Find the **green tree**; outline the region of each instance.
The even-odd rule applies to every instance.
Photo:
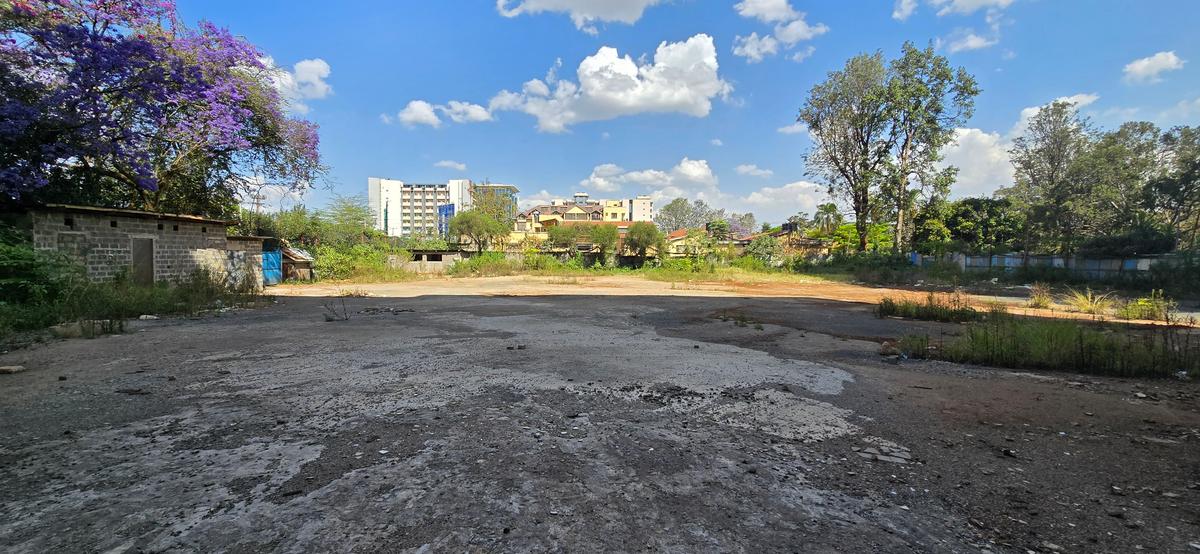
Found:
[[[1010,154],[1015,172],[1015,184],[1010,188],[999,191],[1002,196],[1009,198],[1025,213],[1026,219],[1023,242],[1026,249],[1035,249],[1070,254],[1099,222],[1098,210],[1088,190],[1087,167],[1083,162],[1091,146],[1094,132],[1088,120],[1080,115],[1072,102],[1059,101],[1043,107],[1029,120],[1027,130],[1014,141]]]
[[[783,249],[777,238],[769,235],[762,235],[753,239],[745,249],[745,254],[753,257],[767,263],[771,263],[782,258],[783,254]]]
[[[663,232],[669,232],[682,229],[703,227],[704,224],[715,219],[724,219],[724,211],[711,208],[703,200],[697,200],[690,202],[685,198],[676,198],[661,208],[655,218],[655,222]]]
[[[867,247],[872,205],[886,172],[890,154],[887,73],[881,53],[859,55],[849,59],[843,69],[830,72],[827,79],[812,88],[797,120],[808,127],[814,146],[805,156],[808,173],[825,180],[831,196],[845,199],[853,210],[859,238],[858,251],[865,251]]]
[[[813,221],[819,233],[824,236],[832,234],[843,222],[843,217],[835,203],[830,202],[818,205]]]
[[[568,224],[562,224],[547,227],[547,245],[559,249],[573,249],[578,241],[580,235],[578,226]]]
[[[374,216],[365,197],[359,196],[337,196],[326,209],[322,210],[318,217],[324,222],[323,237],[325,242],[335,244],[349,244],[362,242],[370,237],[374,231]]]
[[[661,257],[665,252],[661,247],[663,240],[663,235],[654,224],[647,222],[635,222],[630,226],[625,238],[624,245],[626,249],[636,255],[640,260],[644,261],[649,249],[655,248]]]
[[[731,234],[731,227],[728,221],[722,220],[716,220],[706,223],[706,230],[711,237],[717,241],[729,241]]]
[[[956,172],[952,167],[938,168],[942,148],[953,140],[955,129],[963,125],[973,114],[975,97],[980,91],[975,79],[963,68],[953,69],[945,57],[936,54],[932,44],[921,50],[906,41],[901,57],[891,62],[886,82],[886,116],[889,126],[889,135],[886,142],[891,150],[884,195],[891,205],[896,252],[907,250],[911,242],[912,231],[909,226],[914,216],[916,199],[921,193],[945,196]]]
[[[1162,223],[1179,232],[1188,249],[1195,249],[1199,246],[1200,234],[1200,127],[1176,127],[1163,134],[1161,139],[1165,169],[1162,174],[1152,179],[1146,188],[1146,203],[1157,215]]]
[[[609,265],[609,258],[614,251],[619,238],[619,231],[617,226],[609,224],[599,224],[592,226],[589,232],[589,238],[598,250],[600,262],[603,267]]]
[[[509,233],[509,226],[482,212],[474,210],[469,210],[453,216],[450,221],[450,232],[451,236],[465,237],[474,245],[477,253],[482,253],[492,243],[498,240],[503,240]]]

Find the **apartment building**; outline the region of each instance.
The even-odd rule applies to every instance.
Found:
[[[451,180],[446,183],[423,184],[383,178],[369,177],[368,182],[368,201],[375,218],[375,228],[393,236],[445,235],[448,231],[449,218],[473,207],[475,198],[495,198],[500,206],[511,214],[516,214],[518,188],[512,185],[473,182],[465,179]]]

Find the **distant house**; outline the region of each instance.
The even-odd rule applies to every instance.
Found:
[[[233,222],[196,216],[59,204],[49,204],[28,209],[28,223],[36,250],[61,252],[83,266],[89,279],[108,282],[122,275],[139,284],[186,281],[202,268],[224,278],[232,285],[247,285],[262,288],[262,237],[229,237],[226,232]]]

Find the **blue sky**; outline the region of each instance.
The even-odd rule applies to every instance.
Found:
[[[301,202],[318,207],[334,195],[364,194],[369,175],[428,183],[459,177],[516,184],[528,201],[580,191],[616,198],[653,193],[661,202],[680,194],[775,221],[826,199],[820,185],[805,175],[802,156],[809,145],[805,132],[785,133],[810,87],[855,54],[880,50],[892,58],[905,40],[936,44],[943,55],[975,74],[983,90],[973,119],[959,131],[960,142],[946,154],[961,172],[955,195],[987,194],[1012,178],[1004,149],[1034,108],[1058,98],[1072,97],[1097,124],[1108,128],[1128,119],[1146,119],[1162,125],[1200,124],[1200,45],[1193,25],[1200,20],[1200,2],[1189,0],[894,0],[839,2],[768,0],[507,0],[310,2],[277,0],[180,0],[179,8],[186,21],[210,20],[248,38],[290,74],[280,82],[299,110],[321,126],[322,154],[331,168],[331,188],[309,192]]]

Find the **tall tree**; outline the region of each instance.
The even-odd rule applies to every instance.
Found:
[[[1185,245],[1190,249],[1196,249],[1200,244],[1200,127],[1176,127],[1163,134],[1161,139],[1165,169],[1162,174],[1151,180],[1146,191],[1147,203],[1159,216],[1164,223],[1179,231]]]
[[[655,222],[663,232],[669,232],[681,229],[696,228],[701,228],[707,223],[715,219],[721,219],[725,217],[724,210],[715,210],[702,200],[695,200],[690,202],[685,198],[676,198],[662,207],[655,217]]]
[[[867,251],[872,203],[887,172],[887,165],[890,154],[890,130],[887,102],[887,73],[881,52],[870,55],[859,55],[849,59],[843,69],[829,73],[827,79],[812,88],[797,120],[808,126],[814,145],[805,157],[809,174],[826,180],[831,196],[845,199],[853,210],[858,237],[858,251]]]
[[[1091,147],[1094,132],[1088,120],[1079,114],[1073,103],[1060,101],[1043,107],[1029,120],[1027,130],[1014,141],[1010,154],[1015,172],[1015,182],[1013,187],[999,191],[1000,195],[1010,198],[1026,214],[1024,245],[1027,251],[1031,248],[1071,254],[1086,236],[1090,227],[1098,224],[1097,207],[1090,197],[1085,173],[1086,164],[1081,163]]]
[[[206,22],[192,29],[183,25],[171,2],[156,0],[97,1],[91,0],[24,0],[6,3],[0,11],[0,120],[0,192],[9,199],[30,195],[36,200],[74,201],[120,207],[193,212],[224,217],[236,213],[236,194],[264,182],[302,189],[323,175],[315,125],[285,115],[286,102],[273,87],[279,73],[252,44]]]
[[[902,47],[902,56],[890,63],[886,86],[886,116],[889,121],[888,145],[891,149],[884,195],[890,202],[894,220],[895,248],[898,253],[911,244],[911,224],[917,197],[921,194],[945,196],[957,170],[951,167],[938,168],[942,148],[951,142],[955,131],[973,115],[975,97],[981,92],[975,80],[964,68],[953,69],[946,58],[935,53],[932,44],[921,50],[907,41]]]
[[[647,222],[635,222],[630,227],[627,232],[624,244],[625,249],[631,252],[643,261],[645,260],[648,250],[652,248],[657,248],[661,256],[662,253],[661,244],[663,235],[654,224]]]
[[[843,222],[843,217],[839,209],[835,203],[830,202],[818,205],[817,209],[814,215],[813,222],[819,232],[823,235],[831,235]]]
[[[466,237],[475,247],[477,253],[481,253],[493,243],[504,239],[510,233],[510,226],[480,211],[469,210],[453,216],[450,221],[450,232],[452,236]]]
[[[589,238],[598,250],[600,263],[603,267],[609,265],[609,258],[614,251],[619,238],[619,231],[616,225],[608,224],[598,224],[591,227],[589,231]]]

